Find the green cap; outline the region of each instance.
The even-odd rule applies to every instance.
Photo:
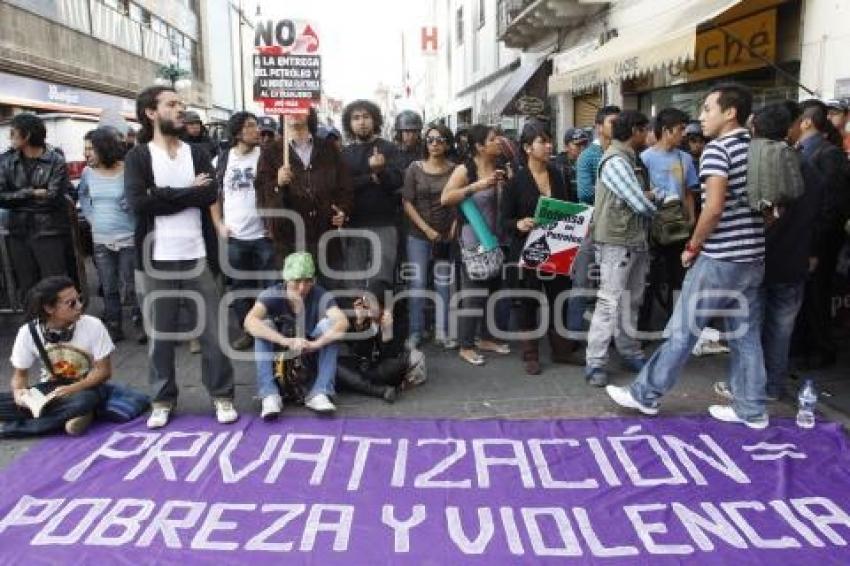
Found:
[[[315,266],[313,258],[309,252],[296,252],[287,256],[285,260],[282,275],[283,280],[287,281],[291,281],[299,279],[312,279],[315,275]]]

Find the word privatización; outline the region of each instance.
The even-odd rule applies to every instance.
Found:
[[[364,481],[393,488],[440,489],[489,489],[495,476],[501,488],[586,490],[620,486],[652,487],[656,486],[707,485],[706,470],[715,474],[715,479],[731,480],[735,484],[748,484],[752,481],[727,452],[708,434],[700,434],[693,444],[673,435],[654,436],[631,431],[621,436],[574,438],[471,438],[426,438],[414,439],[348,435],[340,436],[301,433],[269,434],[261,448],[239,450],[244,432],[175,431],[165,432],[113,432],[103,444],[65,472],[61,478],[68,483],[96,476],[101,466],[115,473],[127,470],[121,481],[150,480],[192,483],[214,481],[231,484],[261,475],[266,485],[284,481],[291,487],[302,481],[311,486],[322,486],[330,465],[335,472],[329,481],[338,482],[345,478],[348,491],[358,490]],[[556,478],[553,469],[562,475],[577,468],[583,470],[578,478]]]
[[[764,502],[744,501],[703,502],[692,507],[677,502],[624,505],[617,513],[610,508],[594,514],[584,507],[440,507],[436,509],[419,504],[398,509],[389,503],[379,507],[326,503],[315,504],[270,502],[264,497],[265,503],[168,500],[159,504],[151,499],[94,497],[74,499],[39,499],[25,494],[0,522],[0,535],[35,532],[28,544],[39,547],[81,545],[92,547],[147,547],[214,551],[305,552],[326,551],[343,552],[349,550],[352,527],[368,533],[371,550],[382,543],[394,553],[422,552],[422,545],[449,538],[454,546],[441,541],[438,552],[483,555],[489,551],[522,555],[577,557],[588,554],[598,557],[620,557],[640,555],[690,555],[696,552],[727,552],[734,549],[789,550],[826,547],[828,543],[841,548],[848,543],[832,526],[850,527],[850,517],[827,497],[806,497]],[[770,528],[758,533],[755,525],[765,526],[767,520]]]

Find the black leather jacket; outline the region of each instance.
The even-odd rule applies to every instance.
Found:
[[[35,159],[30,173],[25,166],[24,158],[20,151],[9,152],[0,157],[0,208],[10,209],[9,230],[13,236],[45,236],[68,235],[70,225],[66,188],[69,184],[65,159],[58,151],[48,147],[42,155]],[[47,193],[46,197],[36,197],[34,193],[36,189],[46,189]]]

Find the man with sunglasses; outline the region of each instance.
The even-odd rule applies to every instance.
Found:
[[[101,400],[103,392],[101,387],[112,375],[110,356],[114,349],[114,345],[104,324],[97,318],[83,314],[84,306],[74,282],[66,275],[48,277],[37,283],[29,292],[29,309],[15,339],[10,358],[12,368],[11,391],[0,393],[0,438],[29,437],[63,430],[69,435],[80,435],[87,429],[93,418],[93,411]],[[41,366],[35,385],[30,385],[30,370]],[[39,412],[37,403],[45,396],[47,400]]]
[[[562,175],[568,190],[568,200],[574,202],[578,202],[577,177],[577,171],[576,166],[578,159],[581,154],[587,147],[590,141],[588,134],[582,128],[568,128],[564,136],[564,150],[553,158],[553,162],[558,170]]]

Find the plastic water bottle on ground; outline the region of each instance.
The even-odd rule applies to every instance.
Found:
[[[806,379],[798,395],[798,411],[796,419],[797,426],[803,428],[813,428],[815,424],[815,418],[814,411],[817,401],[817,393],[812,379]]]

